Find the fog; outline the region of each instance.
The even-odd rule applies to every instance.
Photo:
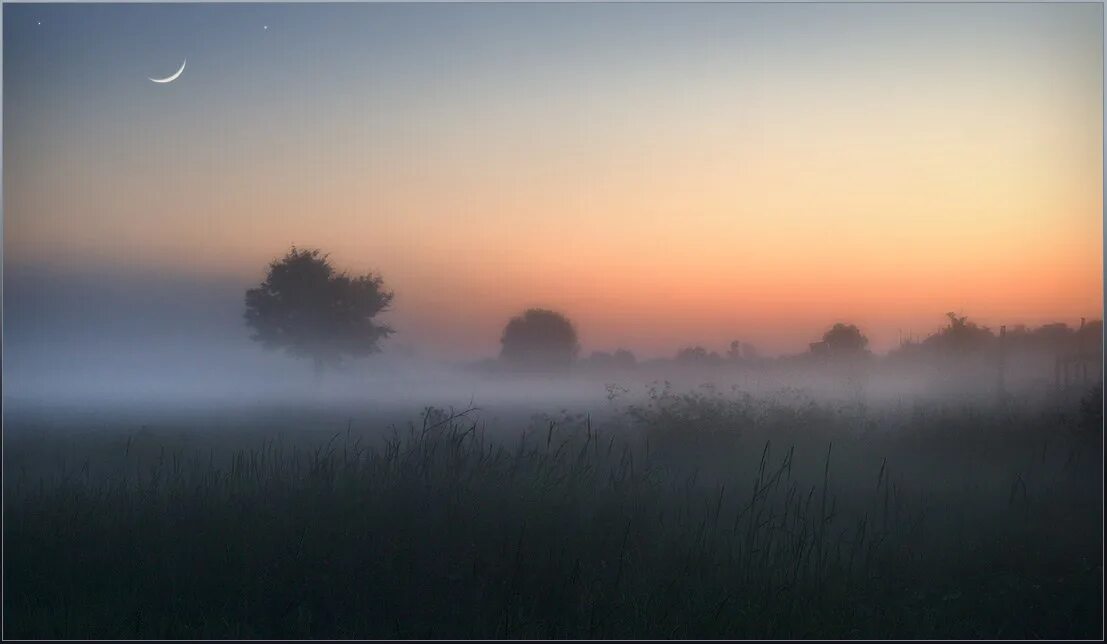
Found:
[[[373,281],[322,271],[319,256],[293,252],[273,265],[261,286],[201,275],[142,274],[90,269],[82,274],[15,265],[4,271],[4,420],[6,586],[20,591],[4,605],[17,633],[242,635],[226,616],[243,596],[263,598],[240,617],[248,634],[314,636],[411,634],[520,633],[500,629],[522,596],[551,634],[595,635],[591,614],[611,614],[610,637],[671,633],[687,619],[689,636],[808,636],[810,614],[833,636],[1027,634],[1088,635],[1101,624],[1101,586],[1102,324],[1098,320],[995,331],[949,312],[944,327],[885,353],[869,351],[864,328],[832,319],[808,346],[774,356],[738,339],[726,347],[683,344],[664,357],[636,357],[633,346],[580,347],[588,331],[557,311],[532,307],[486,331],[502,350],[469,362],[437,357],[391,329],[391,297]],[[661,587],[676,618],[642,611]],[[733,596],[736,606],[765,604],[763,622],[725,607]],[[118,613],[100,607],[105,587],[131,605]],[[69,605],[81,605],[88,627],[67,622]],[[473,597],[490,606],[456,611]],[[61,617],[38,620],[38,605]],[[1054,594],[1042,611],[1042,587]]]
[[[313,373],[310,363],[254,343],[243,319],[243,292],[250,285],[203,276],[137,274],[90,270],[81,274],[15,265],[6,269],[4,348],[5,407],[14,412],[51,409],[149,409],[174,412],[236,408],[301,407],[335,413],[335,409],[407,414],[432,406],[493,410],[523,407],[537,411],[568,409],[597,414],[616,403],[644,399],[652,388],[666,386],[679,391],[706,386],[717,391],[766,395],[783,390],[798,390],[814,398],[875,405],[941,401],[991,405],[1000,393],[1022,401],[1047,398],[1056,388],[1055,350],[1015,351],[1005,357],[1002,376],[994,353],[948,359],[870,356],[860,361],[821,360],[798,347],[795,354],[730,360],[712,349],[680,359],[643,359],[627,367],[601,362],[601,357],[584,351],[570,367],[549,373],[506,369],[491,355],[483,362],[440,360],[404,343],[402,332],[382,344],[382,352],[365,358],[348,360],[320,374]],[[1073,376],[1091,382],[1099,378],[1100,362]],[[496,338],[502,329],[489,328],[489,335]],[[1092,354],[1101,355],[1100,347],[1088,347]]]
[[[392,406],[463,405],[473,401],[488,403],[534,400],[538,396],[553,403],[602,398],[603,390],[589,383],[537,378],[533,383],[477,377],[467,365],[419,357],[399,343],[389,343],[381,353],[362,360],[348,361],[316,378],[309,363],[255,344],[242,318],[244,285],[203,278],[88,273],[72,274],[14,266],[6,271],[4,375],[6,401],[15,407],[118,406],[169,405],[178,409],[207,405],[313,404],[356,403],[371,407]]]
[[[1102,6],[1076,3],[352,3],[6,4],[3,9],[3,108],[3,635],[18,639],[1094,639],[1103,635]]]

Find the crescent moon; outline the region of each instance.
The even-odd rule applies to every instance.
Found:
[[[187,62],[186,58],[179,69],[173,74],[165,78],[159,79],[153,78],[149,78],[152,82],[159,83],[169,83],[173,81],[179,77],[184,70]]]

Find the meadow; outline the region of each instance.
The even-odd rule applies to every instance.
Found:
[[[288,414],[243,421],[232,432],[162,420],[145,427],[88,425],[74,412],[63,428],[6,418],[4,453],[4,637],[23,638],[1093,638],[1102,637],[1102,393],[1041,401],[885,403],[818,399],[794,389],[762,394],[654,385],[642,396],[612,399],[604,412],[519,413],[492,426],[483,410],[428,408],[408,422],[354,418],[312,425]]]

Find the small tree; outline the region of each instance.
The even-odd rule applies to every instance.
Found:
[[[822,341],[827,350],[835,354],[861,354],[868,345],[868,340],[856,325],[837,323],[824,334]]]
[[[294,247],[284,257],[271,263],[265,280],[256,288],[247,290],[245,298],[247,324],[253,331],[252,338],[269,349],[283,349],[292,356],[313,359],[316,375],[322,374],[323,368],[336,366],[344,356],[359,357],[379,352],[379,342],[394,332],[389,326],[373,322],[373,317],[388,309],[394,293],[384,290],[382,278],[371,274],[350,278],[345,272],[336,273],[325,255],[318,250],[299,250]]]
[[[533,308],[525,311],[522,315],[512,318],[505,327],[501,339],[501,360],[513,366],[543,370],[551,368],[566,368],[573,360],[579,351],[579,347],[576,330],[568,318],[557,312],[545,309]]]
[[[637,366],[637,359],[634,353],[626,349],[621,348],[616,350],[613,356],[613,362],[617,367],[625,369],[631,369]]]
[[[949,321],[948,326],[933,334],[923,341],[923,345],[942,354],[950,354],[960,356],[980,351],[990,346],[995,339],[990,329],[986,327],[978,326],[975,322],[968,321],[967,316],[959,316],[952,312],[945,313]]]

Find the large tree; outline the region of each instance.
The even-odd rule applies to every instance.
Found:
[[[572,362],[579,350],[577,334],[573,324],[563,315],[554,311],[532,307],[521,315],[511,319],[504,329],[501,341],[501,360],[512,366],[538,370],[565,368]]]
[[[376,315],[387,310],[393,298],[393,293],[384,289],[382,278],[371,274],[351,277],[344,272],[336,272],[329,262],[327,256],[317,249],[299,250],[293,247],[285,256],[271,263],[265,280],[256,288],[247,290],[245,320],[253,332],[252,338],[270,349],[283,349],[292,356],[312,359],[317,374],[339,363],[344,356],[355,357],[365,356],[379,351],[379,343],[394,332],[389,326],[373,322]]]

